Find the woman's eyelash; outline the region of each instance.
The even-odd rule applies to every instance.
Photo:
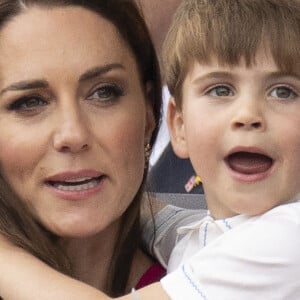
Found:
[[[40,96],[34,95],[29,95],[20,98],[15,101],[14,101],[8,105],[7,109],[11,111],[18,111],[22,110],[24,111],[28,111],[38,108],[36,107],[47,105],[48,103],[45,99]]]
[[[121,87],[114,85],[105,85],[98,87],[95,89],[93,91],[88,97],[88,99],[91,99],[96,98],[101,99],[104,101],[111,100],[119,97],[124,95],[124,91]]]
[[[7,110],[10,111],[22,112],[26,113],[27,112],[31,112],[35,111],[48,104],[50,102],[43,97],[39,95],[27,95],[19,98],[12,102],[7,105]],[[108,85],[103,85],[96,88],[91,92],[87,98],[89,100],[93,100],[99,102],[109,102],[115,100],[124,95],[124,90],[123,88],[113,84],[106,84]]]

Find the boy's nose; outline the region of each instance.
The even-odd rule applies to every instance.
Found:
[[[250,130],[264,130],[265,128],[265,122],[263,114],[261,110],[262,109],[259,104],[250,102],[251,103],[243,103],[237,108],[231,121],[231,125],[232,129],[237,130],[237,129]]]
[[[235,129],[245,129],[247,130],[258,129],[262,128],[262,122],[258,120],[253,120],[247,119],[249,120],[243,119],[245,120],[237,120],[233,122],[232,127]]]
[[[75,153],[86,150],[90,147],[91,143],[91,139],[89,127],[88,122],[83,114],[79,111],[74,109],[71,111],[62,112],[60,117],[58,120],[53,138],[53,145],[56,150],[60,152],[66,152]]]

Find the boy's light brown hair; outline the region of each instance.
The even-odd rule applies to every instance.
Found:
[[[216,58],[221,65],[237,65],[243,58],[248,67],[255,62],[255,57],[258,50],[262,46],[269,50],[280,70],[286,72],[300,74],[300,0],[183,0],[174,17],[172,25],[164,43],[163,54],[164,75],[171,94],[175,97],[178,106],[181,107],[181,96],[182,85],[190,65],[197,61],[201,64],[209,63],[212,58]]]

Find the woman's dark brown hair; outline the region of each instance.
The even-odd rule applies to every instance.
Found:
[[[160,118],[161,96],[161,83],[157,58],[146,26],[134,1],[126,0],[4,0],[0,0],[0,29],[17,16],[34,6],[45,8],[72,6],[78,6],[94,12],[111,22],[117,29],[120,35],[135,57],[139,72],[141,82],[146,96],[146,85],[150,84],[152,88],[150,96],[146,97],[152,107],[156,126],[150,142],[151,147],[156,137]],[[16,245],[25,249],[52,267],[68,275],[72,275],[72,267],[68,259],[59,247],[57,242],[58,238],[54,236],[34,220],[28,208],[16,196],[9,188],[4,179],[0,177],[0,232]],[[139,219],[140,205],[147,168],[145,168],[143,182],[131,204],[123,215],[110,266],[106,288],[106,292],[113,296],[121,295],[125,290],[133,257],[139,243]]]

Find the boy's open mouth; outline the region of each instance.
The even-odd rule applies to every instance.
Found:
[[[273,159],[270,157],[266,155],[260,153],[256,153],[248,152],[240,151],[242,152],[236,152],[229,155],[225,158],[225,160],[227,164],[233,171],[244,174],[254,174],[263,173],[270,169],[273,164]]]

